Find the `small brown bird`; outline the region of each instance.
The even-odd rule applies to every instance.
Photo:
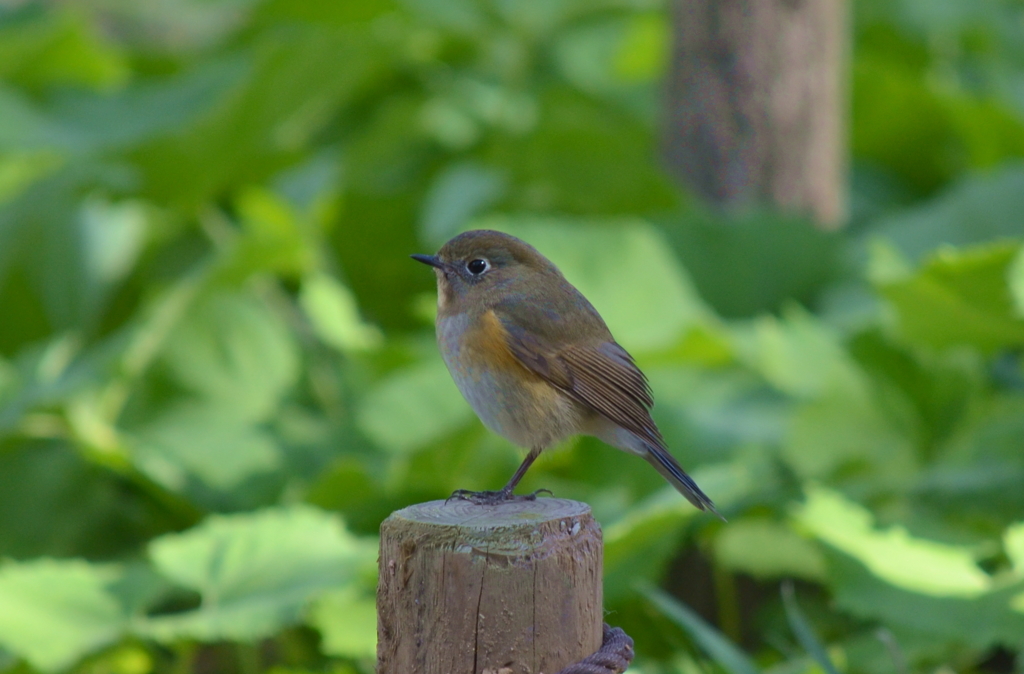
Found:
[[[620,449],[643,457],[697,508],[717,513],[713,504],[668,451],[649,411],[654,402],[647,380],[630,355],[614,339],[598,312],[549,260],[525,242],[498,231],[478,230],[462,233],[445,244],[436,256],[415,255],[411,257],[434,268],[438,284],[437,337],[441,353],[455,383],[486,427],[516,444],[531,449],[506,486],[498,492],[457,492],[453,495],[483,504],[513,499],[513,490],[540,452],[575,434],[590,434]]]

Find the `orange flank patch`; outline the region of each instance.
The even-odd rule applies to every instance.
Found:
[[[540,380],[539,376],[522,365],[517,358],[513,355],[508,346],[508,334],[493,310],[488,310],[483,314],[472,333],[467,336],[466,343],[471,344],[476,357],[484,359],[490,368],[502,370],[519,370],[528,381]]]

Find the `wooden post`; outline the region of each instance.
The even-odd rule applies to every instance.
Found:
[[[511,502],[496,506],[475,505],[465,501],[436,501],[415,505],[393,513],[381,526],[378,593],[378,674],[551,674],[595,652],[602,644],[602,541],[600,528],[586,504],[563,499],[539,498],[535,501]]]

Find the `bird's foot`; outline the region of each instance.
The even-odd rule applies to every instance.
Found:
[[[453,500],[464,500],[477,505],[498,505],[509,502],[535,501],[539,493],[553,494],[549,489],[539,489],[529,494],[521,495],[512,494],[511,490],[485,491],[475,491],[461,489],[453,492],[446,502]]]

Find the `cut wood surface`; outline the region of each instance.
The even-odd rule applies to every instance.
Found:
[[[381,526],[378,596],[378,674],[552,674],[598,650],[602,641],[602,541],[600,528],[586,504],[563,499],[541,498],[534,501],[511,502],[495,506],[476,505],[465,501],[436,501],[415,505],[393,513]]]

